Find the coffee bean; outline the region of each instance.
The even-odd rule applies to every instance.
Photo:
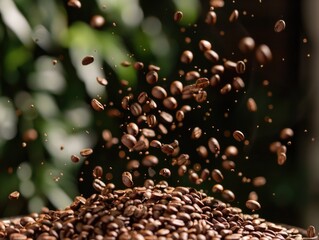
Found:
[[[93,187],[96,191],[101,192],[103,191],[105,187],[105,183],[102,181],[96,178],[97,179],[94,179],[93,183]]]
[[[191,137],[193,139],[198,139],[202,136],[202,132],[201,128],[197,127],[196,127],[192,130]]]
[[[143,104],[146,103],[149,98],[147,93],[145,92],[141,92],[138,97],[138,102],[139,104]]]
[[[210,61],[214,63],[218,61],[219,60],[219,56],[215,51],[211,50],[206,50],[204,53],[205,58]]]
[[[123,172],[122,175],[122,182],[126,187],[130,188],[132,187],[134,183],[133,182],[132,176],[130,172]]]
[[[103,168],[100,166],[96,166],[93,170],[93,177],[96,178],[100,179],[103,175]]]
[[[153,71],[149,71],[146,75],[146,79],[147,83],[152,84],[156,84],[154,83],[158,82],[158,73],[156,71],[152,70]]]
[[[210,84],[213,88],[214,87],[220,82],[220,76],[218,74],[214,74],[210,79]]]
[[[168,130],[167,129],[164,125],[160,123],[159,125],[158,123],[158,130],[160,134],[164,135],[168,134]]]
[[[148,70],[151,71],[156,71],[156,72],[160,71],[160,67],[156,65],[150,64],[148,66]]]
[[[238,91],[244,88],[245,88],[245,84],[242,78],[238,77],[234,77],[232,84],[232,87],[236,90]]]
[[[164,122],[169,123],[173,122],[173,116],[170,114],[164,111],[163,110],[160,114],[160,117]]]
[[[198,88],[205,88],[209,86],[210,84],[209,80],[206,78],[200,78],[196,80],[195,86]]]
[[[249,98],[247,101],[247,107],[248,111],[252,112],[256,112],[257,110],[257,105],[254,99],[253,98]]]
[[[277,161],[278,165],[284,165],[287,159],[287,157],[285,153],[281,152],[279,153],[278,153],[277,157]]]
[[[211,73],[214,74],[220,74],[224,73],[225,69],[225,67],[223,65],[219,64],[215,65],[211,68]]]
[[[315,227],[311,225],[307,228],[307,236],[308,238],[312,238],[317,237],[317,233]]]
[[[137,136],[139,132],[139,128],[137,124],[133,122],[128,123],[130,124],[127,124],[126,130],[127,128],[127,133],[134,136]]]
[[[105,20],[103,16],[99,15],[95,15],[91,18],[90,22],[90,26],[94,28],[100,28],[105,24]]]
[[[196,102],[201,103],[205,102],[207,98],[207,92],[203,90],[204,91],[199,91],[195,96],[195,98]]]
[[[19,198],[20,196],[20,192],[16,191],[14,191],[10,193],[8,197],[10,200],[14,200]]]
[[[251,210],[256,211],[254,210],[259,210],[261,207],[261,205],[259,204],[260,203],[254,200],[247,200],[246,203],[246,207]]]
[[[146,167],[153,167],[157,165],[158,163],[158,158],[156,156],[152,155],[149,155],[145,156],[142,160],[142,165]]]
[[[205,159],[206,158],[208,157],[208,151],[206,147],[202,145],[198,147],[197,146],[196,151],[200,157]]]
[[[167,155],[171,155],[173,154],[175,149],[174,148],[174,147],[168,144],[165,144],[161,145],[161,151]]]
[[[142,114],[142,108],[140,104],[136,102],[134,103],[132,103],[130,107],[130,112],[131,110],[132,115],[136,117]]]
[[[260,177],[255,177],[252,182],[252,184],[256,187],[260,187],[265,185],[266,183],[266,178],[262,176],[258,176]]]
[[[130,160],[127,164],[126,169],[132,171],[130,170],[138,169],[140,166],[140,164],[138,160]]]
[[[258,201],[258,195],[255,191],[251,191],[248,196],[249,201],[250,200],[253,200]]]
[[[183,89],[183,84],[179,81],[173,81],[170,86],[170,91],[172,95],[180,95],[182,93]]]
[[[237,147],[233,146],[229,146],[225,149],[225,153],[226,157],[230,158],[234,157],[238,155],[238,151]]]
[[[67,4],[68,6],[76,8],[81,8],[81,2],[78,0],[69,0]]]
[[[190,71],[186,73],[185,78],[186,81],[190,81],[198,79],[200,76],[199,72],[195,71]]]
[[[244,140],[245,140],[245,136],[244,135],[241,131],[237,130],[233,132],[233,136],[236,141],[240,142]]]
[[[293,137],[294,133],[292,129],[290,128],[285,128],[281,130],[280,135],[280,139],[285,140],[286,140]]]
[[[154,86],[156,87],[153,87],[151,92],[153,97],[157,98],[155,99],[160,99],[162,100],[167,97],[167,93],[165,89],[164,88],[159,86]]]
[[[129,106],[130,98],[129,96],[124,96],[121,102],[121,105],[124,110],[129,110]]]
[[[152,138],[156,136],[156,134],[154,130],[152,129],[147,128],[143,128],[141,131],[141,134],[147,138]]]
[[[187,167],[185,165],[181,165],[178,169],[178,174],[179,176],[183,176],[187,171]]]
[[[92,56],[87,56],[83,58],[82,61],[82,65],[88,65],[94,62],[94,57]]]
[[[208,141],[208,146],[210,150],[213,154],[219,154],[220,152],[220,146],[218,140],[215,138],[211,137]]]
[[[121,137],[121,141],[123,145],[130,149],[132,149],[136,143],[137,141],[135,137],[133,135],[129,134],[125,134]]]
[[[272,59],[272,53],[270,49],[267,45],[263,44],[258,46],[255,53],[256,59],[260,64],[265,64],[271,61]]]
[[[89,148],[85,148],[80,151],[80,155],[83,157],[86,157],[92,154],[93,153],[93,149]]]
[[[104,109],[103,103],[102,105],[97,99],[92,99],[91,101],[91,105],[94,110],[97,111],[103,111]]]
[[[188,64],[192,62],[193,58],[193,53],[190,51],[189,50],[185,50],[182,54],[180,58],[180,61],[183,63]]]
[[[212,172],[212,176],[213,180],[217,182],[217,183],[221,183],[224,179],[224,177],[222,173],[221,174],[220,170],[216,169],[213,169]]]
[[[255,42],[253,38],[249,37],[245,37],[241,39],[238,46],[241,52],[245,53],[252,52],[250,51],[254,50],[255,46]]]
[[[199,47],[200,51],[204,52],[208,50],[211,50],[211,46],[212,47],[210,42],[206,40],[200,40],[199,45]]]
[[[108,82],[105,78],[101,77],[96,77],[97,82],[101,85],[103,86],[107,86],[108,84]]]
[[[220,90],[220,93],[224,95],[225,94],[229,93],[230,92],[232,88],[230,84],[228,84],[224,85]]]
[[[217,16],[215,12],[213,11],[209,11],[206,16],[205,23],[212,25],[215,25],[217,21]]]
[[[234,9],[229,18],[229,22],[231,22],[232,23],[237,21],[239,16],[239,14],[238,10]]]
[[[235,196],[233,192],[231,190],[225,189],[227,190],[223,190],[221,194],[221,195],[223,198],[224,199],[229,202],[233,202],[235,200]]]
[[[203,169],[200,175],[200,178],[204,180],[202,181],[206,181],[210,174],[210,171],[206,168],[204,169]]]
[[[180,11],[176,11],[174,14],[174,21],[176,22],[180,22],[183,16],[183,13]]]
[[[80,160],[80,158],[76,155],[71,155],[71,161],[75,163],[79,162]]]
[[[283,20],[279,20],[275,23],[274,30],[274,31],[279,33],[280,32],[281,32],[285,29],[286,25],[285,21]]]
[[[171,176],[171,171],[167,168],[162,168],[159,173],[161,176],[168,178]]]
[[[236,64],[236,71],[238,74],[242,74],[245,73],[246,67],[245,62],[243,61],[238,61]]]
[[[150,142],[150,146],[156,148],[161,148],[162,144],[160,141],[156,140],[153,140]]]
[[[229,70],[234,70],[235,71],[237,66],[236,62],[235,62],[228,60],[224,62],[224,67]]]
[[[224,187],[220,184],[215,184],[212,188],[212,192],[217,193],[221,193],[224,189]]]
[[[142,62],[136,62],[133,64],[133,68],[136,70],[142,70],[144,67],[144,63]]]
[[[178,106],[177,100],[173,97],[168,97],[164,99],[163,102],[164,107],[165,107],[170,110],[173,110],[177,108]]]

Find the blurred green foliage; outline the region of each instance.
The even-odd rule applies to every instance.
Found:
[[[297,33],[292,29],[281,38],[264,35],[272,31],[273,24],[283,10],[287,15],[295,10],[296,4],[286,10],[282,7],[274,8],[275,13],[269,15],[269,21],[264,21],[264,10],[246,0],[241,3],[226,4],[225,9],[218,12],[220,18],[225,22],[234,7],[238,8],[241,12],[251,5],[256,7],[255,17],[260,21],[253,21],[247,17],[234,27],[226,24],[222,29],[194,25],[200,18],[202,22],[210,1],[188,0],[160,1],[110,0],[82,1],[82,9],[68,8],[66,1],[48,0],[35,1],[31,0],[1,0],[0,5],[0,82],[0,216],[12,216],[34,211],[38,212],[44,206],[64,208],[78,192],[78,177],[92,172],[81,173],[86,169],[84,158],[77,164],[70,162],[70,155],[79,153],[82,148],[102,146],[101,133],[103,129],[110,128],[115,136],[119,136],[121,120],[95,113],[91,110],[90,99],[98,97],[103,102],[119,105],[122,96],[118,92],[121,80],[126,80],[134,90],[149,88],[139,74],[130,67],[126,68],[120,65],[124,61],[143,61],[145,65],[154,64],[161,67],[161,76],[167,77],[167,85],[178,77],[178,69],[182,67],[179,61],[180,53],[187,48],[197,51],[197,43],[202,38],[214,41],[214,48],[223,53],[225,58],[231,58],[240,38],[247,35],[252,35],[258,43],[268,42],[277,51],[280,46],[275,62],[269,69],[268,74],[252,71],[246,74],[247,86],[245,94],[239,94],[226,99],[219,97],[214,91],[212,99],[215,105],[214,120],[225,129],[233,130],[239,127],[252,136],[252,147],[244,152],[242,159],[248,154],[252,160],[244,161],[239,166],[253,176],[264,175],[271,177],[266,189],[258,192],[266,205],[264,209],[269,210],[272,203],[287,214],[280,219],[287,220],[291,215],[298,216],[298,210],[293,212],[287,208],[294,206],[294,200],[298,195],[297,190],[302,183],[303,171],[296,172],[297,161],[292,159],[286,170],[279,169],[276,163],[268,153],[268,143],[277,139],[279,130],[287,126],[299,126],[297,117],[290,117],[298,111],[292,106],[298,104],[294,97],[302,94],[297,90],[298,85],[288,87],[289,91],[281,90],[288,86],[286,78],[296,82],[297,56],[292,56],[288,50],[299,45],[294,41],[287,43],[287,37]],[[107,157],[105,151],[97,150],[94,156],[98,161],[118,168],[123,167],[125,163],[117,163],[118,157],[116,151],[109,151]],[[259,104],[260,112],[255,116],[242,114],[247,97],[254,97]],[[241,205],[249,191],[248,187],[238,183],[237,176],[232,176],[229,185],[238,192]],[[103,27],[96,29],[90,26],[91,17],[97,14],[103,16],[107,22]],[[267,99],[267,90],[260,87],[262,81],[271,77],[274,82],[270,91],[274,91],[274,96],[271,100]],[[263,125],[257,130],[256,125],[262,122],[268,112],[275,121],[271,127]],[[280,64],[281,69],[276,69],[278,74],[274,76],[271,68],[278,65],[280,54],[287,57],[287,65]],[[177,9],[185,13],[182,21],[177,24],[172,21],[172,16]],[[87,55],[94,55],[95,63],[84,67],[80,61]],[[22,196],[19,200],[9,201],[7,197],[13,190],[19,190]],[[99,85],[95,80],[97,76],[105,77],[110,82],[106,88]],[[235,109],[233,114],[225,121],[224,114],[228,108]],[[208,124],[205,128],[211,134],[224,135],[213,131]],[[34,129],[36,136],[30,139],[26,133]],[[275,111],[269,113],[268,104],[276,105]],[[191,32],[181,33],[182,27],[191,27]],[[190,34],[192,43],[187,45],[184,38]],[[220,30],[225,30],[226,38],[219,37]],[[272,192],[283,196],[273,199]],[[198,61],[199,66],[207,67],[204,62]],[[202,187],[210,191],[211,186],[207,184]],[[232,143],[228,137],[223,145]],[[90,159],[89,165],[94,165],[96,160]],[[289,70],[287,66],[295,66],[296,70]],[[279,220],[280,209],[278,215],[272,215]],[[265,2],[265,9],[271,8]],[[279,96],[286,95],[285,101]],[[272,29],[265,33],[262,29]],[[196,115],[192,120],[196,123]],[[285,170],[285,178],[281,178]],[[174,176],[172,182],[178,180]],[[179,182],[187,182],[184,178]]]

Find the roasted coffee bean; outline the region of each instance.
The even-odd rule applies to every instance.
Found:
[[[191,138],[194,139],[199,139],[202,135],[202,129],[198,127],[195,127],[192,132],[191,134]]]
[[[270,49],[267,45],[263,44],[258,46],[255,53],[256,59],[260,64],[265,64],[271,61],[272,59],[272,53]]]
[[[217,21],[217,16],[215,12],[213,11],[209,11],[206,16],[205,22],[208,24],[213,25],[215,25]]]
[[[145,92],[141,92],[138,97],[138,103],[140,104],[144,104],[149,98],[148,99],[148,94]]]
[[[162,144],[160,141],[156,140],[153,140],[150,142],[150,146],[156,148],[161,148]]]
[[[153,87],[151,92],[153,97],[157,98],[155,99],[160,99],[162,100],[167,97],[167,93],[165,89],[163,87],[159,86],[154,86],[156,87]]]
[[[96,99],[92,99],[91,101],[91,105],[94,110],[97,111],[103,111],[104,109],[104,107],[102,103],[101,103]]]
[[[192,62],[193,58],[193,53],[190,51],[189,50],[185,50],[182,54],[180,58],[180,61],[183,63],[188,64]]]
[[[161,147],[161,151],[167,155],[171,155],[173,154],[175,149],[174,148],[174,147],[169,144],[163,144]]]
[[[213,154],[219,154],[220,152],[220,146],[218,140],[215,138],[211,137],[208,141],[208,146],[210,150]]]
[[[10,193],[8,197],[10,200],[17,199],[20,197],[20,192],[16,191],[14,191]]]
[[[212,188],[212,192],[217,193],[221,193],[224,189],[224,187],[220,184],[215,184]]]
[[[178,106],[177,100],[173,97],[168,97],[164,99],[163,102],[164,107],[165,107],[170,110],[173,110],[177,108]]]
[[[142,165],[146,167],[153,167],[157,165],[158,163],[158,158],[156,156],[152,155],[149,155],[145,156],[142,160]]]
[[[237,147],[233,146],[229,146],[225,149],[225,153],[226,157],[230,158],[234,157],[238,155],[238,151]]]
[[[285,21],[283,20],[279,20],[275,23],[274,30],[274,31],[279,33],[280,32],[281,32],[285,29],[286,25]]]
[[[100,179],[103,175],[103,168],[100,166],[96,166],[93,170],[93,177],[96,178]]]
[[[130,98],[129,96],[125,96],[125,98],[124,96],[121,102],[121,105],[124,110],[129,110],[129,106]]]
[[[248,196],[248,200],[253,200],[258,201],[258,195],[255,191],[251,191]]]
[[[87,56],[83,58],[82,61],[82,65],[88,65],[94,62],[94,57],[92,56]]]
[[[236,141],[241,142],[244,140],[245,140],[245,136],[244,135],[241,131],[237,130],[233,132],[233,136]]]
[[[137,136],[139,132],[139,128],[137,124],[133,122],[132,122],[128,124],[127,125],[126,130],[127,128],[127,133],[134,136]]]
[[[199,45],[199,47],[200,51],[204,52],[208,50],[211,50],[211,46],[212,47],[210,42],[206,40],[200,40]]]
[[[241,52],[245,53],[252,52],[250,51],[254,50],[255,46],[255,42],[253,38],[249,37],[244,37],[246,38],[242,38],[239,43],[239,48]]]
[[[208,157],[208,151],[206,147],[202,145],[198,147],[197,146],[196,151],[200,157],[205,159],[206,158]]]
[[[130,160],[127,164],[126,169],[132,171],[130,170],[138,169],[140,166],[140,164],[138,160]]]
[[[123,172],[122,175],[122,182],[125,186],[130,188],[132,187],[134,183],[133,182],[132,176],[130,172]]]
[[[217,182],[217,183],[221,183],[224,179],[224,177],[220,170],[216,169],[213,169],[212,172],[212,176],[213,180]]]
[[[180,11],[176,11],[174,14],[174,21],[177,22],[181,21],[182,17],[183,17],[183,13]]]
[[[218,65],[214,65],[211,69],[211,73],[214,74],[220,74],[224,73],[225,69],[224,65],[216,64]]]
[[[239,14],[238,10],[234,9],[236,10],[233,10],[233,11],[229,17],[229,22],[231,22],[232,23],[237,21],[239,16]]]
[[[200,78],[200,76],[199,72],[195,71],[190,71],[186,73],[185,78],[186,81],[190,81],[195,80],[199,78]]]
[[[279,153],[278,153],[277,157],[277,161],[278,165],[284,165],[287,159],[287,157],[285,153],[281,152]]]
[[[133,150],[136,151],[144,151],[148,149],[149,147],[149,140],[142,135],[135,145],[134,144]]]
[[[200,178],[204,180],[202,181],[206,181],[210,174],[210,171],[206,168],[204,169],[203,169],[200,175]]]
[[[93,183],[93,187],[96,191],[101,192],[104,190],[105,186],[106,186],[104,182],[96,178],[97,179],[94,179]]]
[[[290,128],[285,128],[281,130],[280,135],[280,139],[285,140],[286,140],[293,137],[294,135],[294,131]]]
[[[252,112],[256,112],[257,110],[257,105],[254,99],[253,98],[249,98],[247,101],[247,107],[248,111]]]
[[[105,78],[101,77],[96,77],[96,81],[101,85],[103,86],[107,86],[108,84],[108,82]]]
[[[238,61],[236,64],[236,71],[238,74],[242,74],[245,73],[246,69],[246,66],[244,61]]]
[[[160,123],[159,125],[158,123],[158,130],[160,134],[164,135],[168,134],[168,130],[167,129],[164,125]]]
[[[220,76],[218,74],[214,74],[210,79],[210,84],[213,88],[214,87],[219,84],[220,80]]]
[[[94,28],[100,28],[105,24],[105,20],[103,16],[99,15],[95,15],[91,18],[90,22],[90,26]]]
[[[223,198],[224,199],[229,202],[233,202],[235,200],[235,196],[233,192],[231,190],[225,189],[227,190],[223,190],[221,194],[221,195]]]
[[[247,200],[246,203],[246,207],[251,210],[256,211],[254,210],[259,210],[261,207],[260,203],[254,200]]]
[[[232,84],[232,87],[236,90],[238,91],[244,88],[245,86],[245,84],[242,78],[238,77],[234,77]]]
[[[256,187],[260,187],[265,185],[266,183],[266,178],[262,176],[258,176],[260,177],[256,177],[252,180],[252,184]]]
[[[149,71],[146,75],[146,79],[147,83],[152,84],[156,84],[154,83],[158,82],[158,73],[156,71],[152,70],[153,71]]]
[[[199,91],[195,96],[195,98],[196,102],[201,103],[205,102],[207,98],[207,92],[203,90]]]
[[[92,154],[93,153],[93,149],[89,148],[84,148],[86,149],[82,149],[80,152],[80,154],[82,157],[86,157]]]
[[[159,173],[160,175],[167,178],[171,176],[171,171],[167,168],[162,168]]]
[[[172,95],[180,95],[182,93],[183,89],[183,84],[179,81],[173,81],[170,86],[170,91]]]
[[[135,62],[133,65],[134,69],[137,70],[142,70],[144,67],[144,63],[142,62]]]
[[[160,71],[160,67],[156,65],[150,64],[148,66],[148,70],[151,71],[156,71],[156,72]]]
[[[228,60],[224,62],[224,67],[229,70],[234,70],[235,71],[236,70],[236,66],[237,66],[236,62],[235,62]]]
[[[80,158],[76,155],[71,155],[71,157],[70,157],[72,162],[76,163],[80,161]]]
[[[229,93],[230,92],[232,88],[230,84],[228,84],[224,85],[220,90],[220,93],[224,95],[225,94]]]
[[[76,8],[81,8],[81,2],[78,0],[69,0],[67,4],[68,6]]]
[[[211,50],[206,50],[204,53],[205,58],[210,61],[214,63],[218,61],[219,60],[219,56],[215,51]]]
[[[173,121],[173,116],[170,114],[164,111],[163,110],[160,114],[160,118],[165,122],[168,123],[172,123]]]
[[[181,165],[178,169],[178,174],[179,176],[183,176],[187,171],[187,167],[185,165]]]
[[[142,108],[140,104],[136,102],[132,104],[131,103],[130,110],[133,116],[137,117],[138,116],[142,114]]]
[[[196,80],[195,86],[198,88],[205,88],[209,86],[210,84],[209,80],[206,78],[200,78]]]
[[[147,138],[152,138],[156,136],[156,134],[154,130],[152,129],[147,128],[143,128],[141,131],[141,134]]]
[[[133,135],[129,134],[125,134],[121,137],[121,141],[123,145],[130,149],[132,149],[137,142],[136,138]]]
[[[316,230],[314,226],[310,225],[307,229],[307,237],[309,238],[313,238],[317,236]]]

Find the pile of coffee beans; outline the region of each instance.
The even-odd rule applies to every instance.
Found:
[[[66,239],[127,240],[131,239],[138,240],[168,240],[179,239],[186,240],[191,239],[196,240],[217,239],[234,240],[255,240],[259,239],[266,240],[275,239],[279,240],[290,239],[303,239],[302,235],[297,228],[288,228],[269,222],[255,214],[244,214],[241,209],[231,206],[192,188],[180,186],[171,188],[164,180],[155,185],[152,179],[147,179],[142,187],[127,188],[123,190],[116,190],[114,184],[104,184],[101,180],[96,180],[93,185],[97,192],[88,198],[77,196],[72,204],[63,210],[55,211],[44,209],[40,214],[33,214],[17,219],[0,222],[0,238],[14,240],[29,240],[33,239],[46,240]],[[316,231],[312,225],[307,232],[309,238],[316,239]],[[247,206],[253,210],[260,207],[256,201],[247,201]]]

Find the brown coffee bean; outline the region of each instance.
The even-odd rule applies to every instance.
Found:
[[[176,11],[174,14],[174,21],[176,22],[180,22],[183,16],[183,13],[180,11]]]
[[[225,2],[223,1],[225,0],[210,0],[210,6],[213,8],[220,8],[224,7]]]
[[[96,191],[101,192],[104,190],[105,186],[106,186],[104,182],[99,179],[95,178],[97,179],[94,179],[93,183],[93,187]]]
[[[187,167],[185,165],[181,165],[178,169],[178,175],[180,176],[184,176],[184,175],[187,171]]]
[[[167,155],[171,155],[173,154],[175,149],[174,148],[174,147],[168,144],[163,144],[161,147],[161,151]]]
[[[203,90],[201,91],[199,91],[195,96],[195,98],[196,102],[201,103],[205,102],[207,98],[207,92]]]
[[[224,67],[227,69],[235,71],[236,70],[236,66],[237,66],[236,62],[235,62],[228,60],[224,62]]]
[[[256,59],[260,64],[265,64],[271,61],[272,59],[272,53],[270,49],[267,45],[263,44],[258,46],[255,53]]]
[[[253,98],[249,98],[247,101],[247,107],[248,111],[252,112],[256,112],[257,110],[257,105],[254,99]]]
[[[215,65],[211,68],[211,73],[214,74],[220,74],[224,73],[225,69],[226,68],[222,65],[219,64]]]
[[[132,171],[130,170],[138,169],[140,166],[140,164],[138,160],[130,160],[127,164],[126,169]]]
[[[159,125],[158,123],[158,130],[160,133],[160,134],[164,135],[168,134],[168,130],[167,129],[164,125],[160,123]]]
[[[274,27],[274,31],[279,33],[280,32],[281,32],[285,29],[286,25],[285,21],[283,20],[279,20],[275,23]]]
[[[156,71],[156,72],[160,71],[160,67],[156,65],[151,64],[149,65],[148,66],[148,70],[151,71]]]
[[[198,139],[202,136],[202,132],[201,128],[197,127],[196,127],[192,130],[191,137],[193,139]]]
[[[156,140],[153,140],[150,142],[150,146],[156,148],[161,148],[162,144],[160,141]]]
[[[215,12],[213,11],[209,11],[206,16],[205,23],[212,25],[215,25],[217,21],[217,16]]]
[[[189,50],[185,50],[182,54],[180,58],[180,61],[183,63],[188,64],[192,62],[193,58],[193,53],[190,51]]]
[[[157,165],[158,163],[158,158],[156,156],[152,155],[149,155],[145,156],[142,160],[142,165],[146,167],[153,167]]]
[[[198,147],[197,146],[196,151],[200,157],[205,159],[206,158],[208,157],[208,151],[206,147],[202,145]]]
[[[206,168],[204,169],[203,169],[200,175],[200,178],[204,180],[202,181],[206,181],[210,174],[210,171]]]
[[[159,86],[154,86],[156,87],[153,87],[151,92],[153,97],[157,98],[155,99],[160,99],[162,100],[167,97],[167,93],[165,89],[164,88]]]
[[[236,90],[238,91],[244,88],[245,88],[245,84],[242,78],[238,77],[234,77],[232,84],[232,87]]]
[[[139,104],[143,104],[146,103],[149,98],[147,93],[145,92],[141,92],[138,97],[138,102]]]
[[[144,67],[144,63],[142,62],[136,62],[133,64],[133,68],[136,70],[142,70]]]
[[[211,137],[208,141],[208,146],[210,150],[213,154],[219,154],[220,152],[220,146],[218,140],[215,138]]]
[[[283,152],[279,152],[281,153],[278,153],[277,157],[277,161],[278,165],[284,165],[287,159],[287,157],[285,153]]]
[[[307,236],[308,238],[312,238],[317,237],[317,233],[315,227],[311,225],[307,228]]]
[[[245,136],[244,135],[241,131],[237,130],[236,129],[233,133],[233,136],[236,141],[241,142],[244,140],[245,140]]]
[[[229,22],[231,22],[232,23],[237,21],[239,16],[239,14],[238,10],[234,9],[236,10],[233,10],[233,11],[229,17]]]
[[[75,163],[79,162],[80,160],[80,158],[76,155],[71,155],[71,161]]]
[[[260,203],[254,200],[247,200],[246,203],[246,207],[251,210],[255,211],[260,209],[261,207]]]
[[[245,62],[243,61],[238,61],[236,64],[236,71],[238,74],[242,74],[245,73],[246,67]]]
[[[148,126],[152,128],[156,126],[157,124],[157,119],[155,115],[151,114],[152,115],[147,115],[147,122]]]
[[[224,187],[220,184],[215,184],[212,188],[212,192],[217,193],[221,193],[224,189]]]
[[[212,176],[213,180],[217,182],[217,183],[221,183],[224,179],[224,177],[220,170],[216,169],[213,169],[212,172]]]
[[[107,86],[108,84],[108,82],[105,78],[101,77],[96,77],[97,82],[101,85],[103,86]]]
[[[78,0],[69,0],[67,4],[68,6],[76,8],[81,8],[81,2]]]
[[[171,171],[167,168],[162,168],[159,173],[159,175],[163,176],[164,177],[169,178],[171,175]]]
[[[222,198],[229,202],[233,202],[235,200],[235,196],[233,192],[231,190],[225,189],[227,190],[223,190],[221,194]]]
[[[177,100],[173,97],[168,97],[164,99],[163,102],[164,107],[170,110],[173,110],[177,108],[178,106]]]
[[[251,191],[248,196],[248,200],[253,200],[258,201],[258,195],[255,191]]]
[[[212,47],[210,42],[206,40],[200,40],[199,45],[199,47],[200,51],[204,52],[208,50],[211,50],[211,46]]]
[[[142,108],[140,104],[136,102],[134,103],[132,103],[130,107],[130,112],[131,110],[132,115],[136,117],[141,115],[142,113]]]
[[[199,78],[200,78],[200,76],[199,72],[195,71],[190,71],[186,73],[185,78],[186,81],[190,81],[195,80]]]
[[[137,124],[133,122],[132,122],[128,124],[127,125],[126,130],[127,128],[127,133],[134,136],[137,136],[139,132],[139,128]]]
[[[182,93],[183,89],[183,84],[179,81],[173,81],[170,86],[170,91],[172,95],[180,95]]]
[[[146,79],[147,83],[152,84],[156,84],[154,83],[158,82],[158,73],[156,71],[152,70],[153,71],[149,71],[146,75]]]
[[[134,185],[131,173],[129,172],[123,172],[122,175],[122,182],[125,186],[130,188]]]
[[[160,118],[165,122],[168,123],[172,123],[173,121],[173,116],[170,114],[164,111],[163,110],[160,114]]]
[[[280,139],[285,140],[286,140],[293,137],[294,135],[294,131],[290,128],[285,128],[281,130],[280,135]]]
[[[228,84],[224,85],[220,90],[220,93],[224,95],[225,94],[229,93],[230,92],[232,88],[230,84]]]
[[[284,145],[280,145],[277,150],[277,152],[276,150],[277,154],[283,153],[287,153],[287,147]]]
[[[93,149],[89,148],[84,148],[86,149],[82,149],[80,152],[80,154],[82,157],[86,157],[92,154],[93,153]]]
[[[96,178],[100,179],[103,175],[103,168],[100,166],[96,166],[93,170],[93,177]]]
[[[14,200],[19,198],[20,196],[20,192],[16,191],[14,191],[10,193],[8,197],[10,200]]]
[[[141,131],[141,134],[147,138],[152,138],[156,136],[156,134],[154,130],[152,129],[147,128],[143,128]]]
[[[261,176],[257,177],[256,177],[252,180],[252,184],[256,187],[260,187],[265,185],[266,183],[267,182],[265,177]]]
[[[204,53],[204,57],[208,60],[214,63],[215,61],[216,63],[219,59],[219,56],[215,51],[211,50],[206,50]]]
[[[238,155],[238,151],[237,147],[233,146],[229,146],[225,149],[225,153],[226,157],[230,158],[233,157],[237,156]]]
[[[92,56],[87,56],[83,58],[82,61],[82,65],[88,65],[94,62],[94,57]]]
[[[218,74],[214,74],[210,79],[210,84],[213,88],[214,87],[219,84],[220,80],[220,76]]]
[[[121,102],[121,105],[124,110],[129,110],[129,106],[130,98],[129,96],[124,96]]]
[[[101,103],[96,99],[92,99],[91,101],[91,105],[94,110],[97,111],[103,111],[104,109],[104,107],[102,103]]]
[[[253,38],[249,37],[245,37],[241,39],[239,43],[239,48],[241,52],[245,53],[252,52],[250,51],[254,50],[255,46],[255,42]]]
[[[183,111],[182,110],[178,110],[176,113],[175,117],[178,122],[182,122],[184,119],[185,115]]]
[[[125,134],[121,137],[121,141],[123,145],[130,149],[132,149],[136,143],[137,141],[135,137],[133,135],[129,134]]]
[[[206,78],[200,78],[196,80],[195,86],[198,88],[205,88],[209,86],[210,84],[209,80]]]
[[[103,16],[99,15],[95,15],[91,18],[90,22],[90,26],[94,28],[100,28],[105,24],[105,20]]]

